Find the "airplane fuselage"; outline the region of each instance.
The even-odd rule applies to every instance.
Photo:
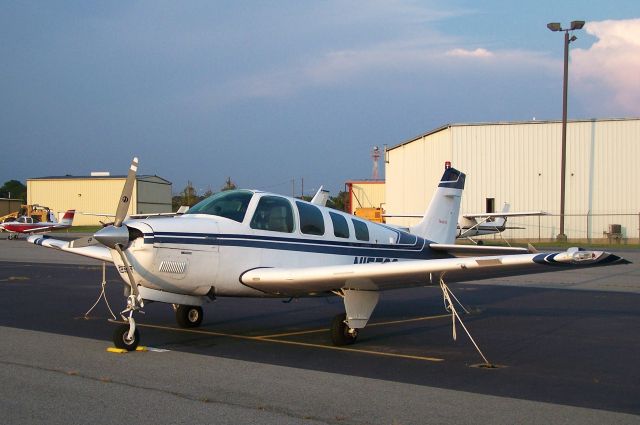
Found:
[[[190,214],[169,218],[155,218],[125,221],[125,225],[141,232],[128,248],[127,255],[137,282],[148,288],[183,294],[233,296],[267,296],[267,294],[242,284],[239,277],[247,271],[258,268],[309,267],[319,265],[341,265],[437,258],[447,255],[433,253],[424,239],[383,225],[364,221],[342,212],[324,207],[315,206],[282,196],[255,192],[241,221],[209,214]],[[256,218],[260,198],[266,197],[289,203],[293,227],[287,232],[259,229]],[[322,219],[315,228],[305,228],[300,216],[308,213],[311,207],[314,214],[320,213]],[[127,269],[117,255],[113,255],[114,261],[124,280]],[[302,229],[316,234],[304,233]]]
[[[54,229],[70,227],[68,226],[57,226],[56,223],[43,222],[37,223],[25,223],[11,222],[1,223],[0,227],[3,230],[13,233],[36,233],[49,231]]]

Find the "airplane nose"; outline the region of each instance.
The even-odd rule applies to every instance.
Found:
[[[100,230],[94,234],[94,238],[101,243],[106,246],[110,248],[115,249],[115,245],[119,245],[124,248],[129,244],[129,231],[127,226],[122,226],[118,227],[112,226],[108,226]]]

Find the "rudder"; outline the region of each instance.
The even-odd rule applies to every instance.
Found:
[[[451,167],[448,163],[434,195],[420,223],[410,228],[411,233],[418,236],[433,242],[444,244],[451,244],[455,243],[457,224],[460,209],[461,199],[465,181],[465,174]]]

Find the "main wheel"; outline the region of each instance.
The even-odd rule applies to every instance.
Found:
[[[113,341],[116,348],[125,349],[128,351],[134,351],[138,346],[140,342],[140,337],[138,329],[135,329],[132,339],[128,339],[129,328],[130,328],[128,324],[124,324],[118,326],[114,332],[113,337]]]
[[[195,306],[179,305],[176,310],[176,319],[179,326],[185,328],[191,328],[198,327],[202,323],[203,317],[203,309],[199,306]]]
[[[354,343],[357,337],[357,331],[355,330],[349,333],[349,328],[345,322],[346,320],[346,314],[345,313],[337,315],[333,318],[331,326],[331,338],[334,345],[339,346],[350,345]]]

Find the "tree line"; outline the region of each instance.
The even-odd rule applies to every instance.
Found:
[[[192,181],[188,181],[187,186],[177,194],[172,197],[172,208],[175,213],[181,206],[187,206],[191,207],[201,201],[215,194],[210,187],[201,195],[197,195],[197,191],[193,186]],[[336,196],[330,196],[327,202],[328,207],[343,211],[346,211],[347,199],[348,193],[344,191],[340,191]],[[238,188],[229,176],[221,188],[220,191],[221,192]],[[310,196],[300,196],[297,198],[309,201],[313,198]]]
[[[27,187],[19,181],[15,180],[10,180],[6,182],[0,188],[0,198],[4,198],[19,199],[26,203]]]

